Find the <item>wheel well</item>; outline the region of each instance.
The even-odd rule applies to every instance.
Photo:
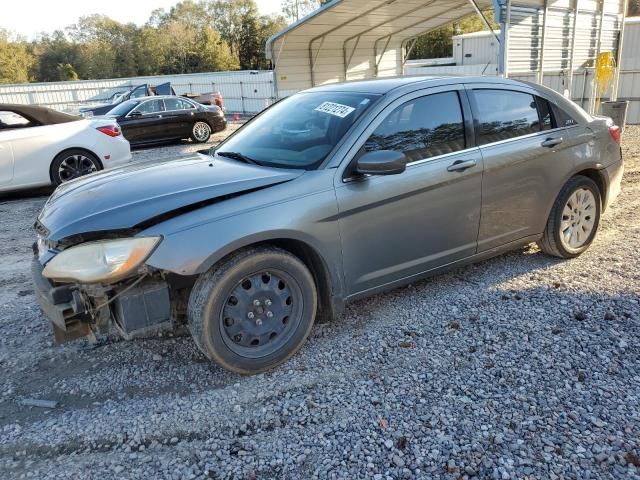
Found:
[[[91,151],[85,148],[79,147],[71,147],[73,148],[68,148],[61,151],[55,155],[50,164],[50,179],[53,183],[53,164],[56,158],[57,158],[64,153],[71,151],[82,151],[87,153],[94,157],[97,161],[99,165],[99,169],[102,170],[104,169],[104,165],[98,155]]]
[[[318,292],[318,311],[317,318],[324,321],[335,317],[336,313],[334,304],[332,298],[332,284],[329,271],[323,259],[315,249],[307,244],[301,241],[290,239],[275,239],[248,246],[265,245],[272,245],[287,251],[300,259],[310,271],[314,278]]]
[[[597,169],[587,169],[579,172],[574,175],[576,176],[580,175],[591,179],[595,182],[599,190],[601,196],[601,200],[604,207],[606,202],[605,200],[607,192],[606,191],[606,185],[600,173]]]

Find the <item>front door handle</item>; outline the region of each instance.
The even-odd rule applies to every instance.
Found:
[[[456,161],[447,167],[447,171],[452,172],[460,172],[472,167],[476,166],[477,163],[476,160],[469,160],[465,161],[460,160]]]
[[[552,148],[562,143],[564,138],[560,137],[556,137],[558,138],[548,138],[544,141],[541,144],[542,147]]]

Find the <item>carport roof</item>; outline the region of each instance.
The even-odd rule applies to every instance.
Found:
[[[332,43],[345,41],[359,37],[365,37],[371,43],[383,38],[391,38],[403,40],[408,39],[452,22],[475,12],[472,0],[334,0],[270,37],[266,42],[265,51],[267,58],[275,61],[273,43],[286,36],[286,42],[311,43],[324,37]],[[489,7],[493,4],[492,0],[474,0],[477,7],[481,9]]]

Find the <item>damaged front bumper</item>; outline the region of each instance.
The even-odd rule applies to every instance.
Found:
[[[52,323],[56,343],[61,343],[90,335],[91,331],[89,326],[90,318],[87,314],[87,309],[78,289],[70,285],[66,285],[55,287],[42,275],[43,267],[35,257],[32,262],[31,270],[35,294],[42,310]]]
[[[35,294],[43,312],[51,321],[56,343],[63,343],[83,337],[92,337],[98,334],[107,333],[112,327],[126,339],[147,335],[156,331],[172,328],[171,302],[168,284],[160,278],[148,277],[140,277],[127,284],[100,286],[73,284],[53,285],[50,280],[43,276],[43,266],[35,256],[31,268]]]

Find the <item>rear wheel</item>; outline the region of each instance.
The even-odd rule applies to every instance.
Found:
[[[199,277],[190,295],[188,310],[189,328],[199,349],[209,358],[229,370],[244,374],[254,374],[272,368],[285,361],[299,350],[309,334],[315,318],[317,303],[316,287],[312,275],[302,261],[285,251],[274,247],[258,247],[238,252]]]
[[[210,125],[206,122],[202,121],[199,121],[193,124],[191,138],[194,142],[199,143],[204,143],[208,141],[211,135],[211,129]]]
[[[56,186],[79,177],[95,172],[102,169],[100,162],[93,154],[87,151],[79,149],[72,149],[61,153],[54,158],[51,169],[51,175],[53,182]]]
[[[573,258],[584,252],[591,244],[596,234],[599,225],[601,210],[601,195],[598,187],[594,181],[587,177],[577,176],[569,180],[565,185],[558,196],[551,211],[543,237],[539,243],[542,250],[547,254],[563,258]]]

